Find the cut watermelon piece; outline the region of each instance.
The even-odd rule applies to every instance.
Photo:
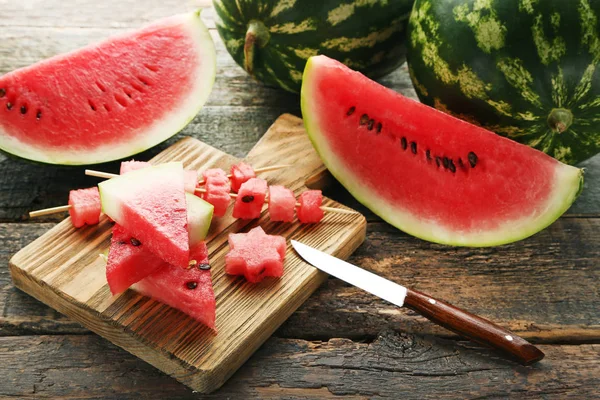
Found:
[[[100,195],[103,211],[133,236],[145,244],[146,248],[166,262],[183,267],[187,267],[189,252],[187,222],[186,199],[184,189],[184,177],[182,164],[178,162],[173,162],[150,167],[131,172],[105,181],[99,184]]]
[[[106,268],[106,276],[110,291],[114,295],[125,291],[133,284],[144,278],[153,272],[165,266],[169,265],[152,253],[146,250],[146,247],[138,240],[126,232],[124,228],[117,224],[114,224],[112,232],[111,243],[108,254],[108,258]]]
[[[198,171],[190,170],[184,170],[184,190],[188,193],[194,194],[198,183],[197,172]]]
[[[101,212],[101,206],[98,188],[96,187],[91,188],[75,190],[70,191],[68,204],[71,206],[69,212],[73,226],[77,228],[87,225],[98,225]]]
[[[110,290],[114,295],[123,292],[133,284],[165,265],[169,265],[152,253],[146,250],[144,243],[130,235],[121,225],[115,224],[113,228],[111,243],[108,255],[106,274]],[[186,193],[189,234],[189,245],[191,249],[199,244],[205,239],[212,216],[212,206],[204,201],[193,195]]]
[[[269,212],[270,220],[275,221],[292,222],[294,218],[296,200],[293,191],[283,186],[273,185],[275,186],[269,186],[269,195],[268,199],[269,205]]]
[[[142,169],[153,165],[148,162],[131,160],[129,161],[125,161],[121,162],[120,171],[120,175],[123,175],[129,172],[136,170]]]
[[[160,20],[140,30],[114,37],[99,43],[19,69],[0,77],[0,148],[21,157],[43,162],[63,164],[92,164],[125,157],[140,152],[161,142],[181,130],[200,110],[211,92],[216,70],[214,44],[197,11]]]
[[[500,245],[528,237],[549,225],[567,210],[582,189],[583,175],[581,170],[561,163],[542,153],[440,112],[407,98],[324,56],[316,56],[308,61],[304,74],[301,101],[305,127],[313,144],[327,168],[358,200],[389,223],[415,236],[435,242],[457,245],[478,246]]]
[[[267,183],[265,180],[258,178],[252,178],[241,185],[236,198],[233,213],[233,218],[250,219],[260,218],[262,208],[265,202],[267,187]]]
[[[220,217],[224,216],[231,200],[229,193],[230,193],[230,182],[225,171],[216,167],[215,169],[209,169],[203,172],[203,176],[205,183],[205,192],[202,196],[203,199],[214,206],[214,215]]]
[[[307,190],[300,195],[298,200],[300,204],[297,211],[299,221],[303,223],[317,223],[321,221],[324,215],[322,208],[321,210],[322,200],[322,192],[319,190]]]
[[[190,249],[190,268],[184,269],[167,265],[159,269],[145,278],[133,285],[132,289],[140,293],[181,311],[215,331],[215,317],[216,305],[213,288],[206,244],[203,242]]]
[[[267,235],[262,228],[259,226],[254,228],[247,233],[235,234],[230,234],[228,240],[230,248],[230,252],[226,255],[226,273],[232,275],[244,275],[247,281],[254,283],[262,281],[266,277],[281,277],[283,274],[283,262],[286,250],[286,241],[283,236]]]
[[[241,162],[236,164],[231,167],[231,188],[234,192],[238,192],[241,185],[250,179],[257,177],[251,165]]]

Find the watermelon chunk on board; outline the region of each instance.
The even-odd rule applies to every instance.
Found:
[[[257,177],[252,166],[243,162],[237,163],[239,164],[234,164],[231,168],[231,190],[237,193],[241,185],[250,179]]]
[[[91,188],[74,190],[70,191],[68,203],[71,207],[69,210],[71,221],[74,227],[78,228],[86,225],[94,225],[99,223],[101,211],[99,192],[97,187],[93,187]]]
[[[200,110],[211,92],[216,70],[214,44],[197,11],[159,20],[139,30],[115,36],[99,43],[16,70],[0,77],[0,148],[21,157],[43,162],[63,164],[92,164],[125,157],[142,151],[163,141],[183,128]]]
[[[269,205],[269,216],[271,221],[292,222],[294,218],[296,205],[296,199],[292,190],[280,185],[269,186],[269,195],[268,199]]]
[[[504,244],[530,236],[549,225],[568,209],[583,188],[583,171],[561,163],[542,153],[440,112],[403,96],[324,56],[310,58],[304,72],[301,102],[305,128],[315,148],[329,171],[362,203],[389,223],[417,237],[440,243],[469,246],[488,246]]]
[[[216,303],[212,284],[210,267],[207,248],[204,241],[190,249],[190,262],[194,261],[192,267],[188,269],[179,268],[171,265],[165,265],[132,286],[135,291],[161,302],[181,311],[215,331]]]
[[[324,211],[321,209],[322,201],[322,192],[319,190],[306,190],[298,198],[300,204],[297,211],[299,221],[303,223],[317,223],[321,221],[324,215]]]
[[[228,240],[230,248],[230,252],[226,255],[226,273],[232,275],[244,275],[249,282],[256,283],[261,281],[266,277],[281,277],[283,274],[283,262],[286,250],[286,241],[284,237],[273,235],[267,235],[259,225],[246,233],[230,234]]]
[[[263,206],[264,205],[268,186],[266,181],[260,178],[251,178],[240,186],[237,197],[236,196],[233,212],[233,218],[250,219],[255,219],[260,217]]]
[[[148,250],[152,252],[166,262],[178,266],[187,267],[189,256],[186,199],[184,189],[184,180],[183,167],[180,162],[173,162],[150,167],[138,170],[101,182],[99,187],[102,209],[106,214],[133,236],[145,244]]]

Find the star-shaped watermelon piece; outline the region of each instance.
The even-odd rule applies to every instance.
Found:
[[[283,274],[283,262],[286,250],[286,241],[284,237],[273,235],[267,235],[261,227],[255,227],[247,233],[230,234],[228,239],[230,248],[230,252],[226,255],[226,273],[232,275],[244,275],[247,281],[254,283],[262,281],[266,277],[281,277]]]

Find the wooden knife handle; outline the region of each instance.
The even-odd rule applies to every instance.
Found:
[[[454,332],[481,344],[491,346],[511,355],[524,365],[532,364],[544,358],[544,353],[524,339],[497,325],[490,321],[455,307],[449,304],[417,291],[408,289],[405,301],[405,306],[409,307],[432,321]]]

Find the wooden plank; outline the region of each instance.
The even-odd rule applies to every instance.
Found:
[[[324,342],[271,338],[233,377],[227,385],[206,399],[292,399],[334,399],[344,396],[349,399],[381,398],[424,399],[489,398],[535,398],[554,399],[577,398],[591,399],[600,396],[600,345],[541,345],[546,357],[541,363],[528,367],[522,367],[498,357],[492,352],[466,343],[409,335],[401,335],[387,331],[368,344],[335,338]],[[174,380],[97,336],[78,336],[0,337],[0,396],[4,398],[34,399],[47,398],[108,398],[131,399],[149,398],[190,399],[199,397]]]
[[[210,392],[221,386],[233,373],[310,295],[327,276],[307,265],[288,246],[284,276],[280,279],[271,279],[257,285],[225,275],[224,268],[228,235],[260,224],[267,232],[302,241],[345,259],[364,241],[366,223],[364,217],[358,213],[344,214],[328,212],[319,224],[277,223],[269,221],[266,206],[259,221],[237,220],[229,214],[213,221],[207,242],[211,261],[213,284],[217,301],[217,335],[182,313],[130,291],[117,296],[111,296],[105,278],[105,263],[97,255],[108,249],[111,225],[105,218],[99,225],[78,229],[73,228],[69,219],[63,221],[12,257],[9,263],[12,278],[15,286],[72,318],[88,328],[143,359],[198,391]],[[298,194],[306,189],[304,182],[325,169],[306,136],[301,119],[288,115],[282,115],[249,154],[245,160],[256,168],[276,164],[289,164],[295,167],[260,174],[272,184],[284,185]],[[215,167],[227,168],[237,162],[235,158],[189,137],[172,146],[154,158],[153,163],[180,160],[186,168],[197,169]],[[324,205],[342,208],[340,204],[324,199]]]
[[[565,343],[600,342],[600,294],[596,288],[600,278],[597,262],[600,257],[600,218],[561,218],[554,225],[527,240],[498,248],[480,249],[453,248],[432,244],[410,237],[383,223],[369,223],[366,242],[350,258],[351,262],[364,266],[386,277],[422,290],[492,319],[522,336],[539,343]],[[310,339],[325,339],[342,336],[356,339],[373,337],[387,328],[408,333],[422,333],[453,337],[450,333],[410,311],[393,307],[336,279],[330,279],[302,305],[274,335],[282,337]],[[0,269],[0,303],[5,305],[0,320],[0,335],[76,333],[87,332],[82,327],[12,287],[7,269]],[[0,250],[0,265],[6,264],[10,255],[46,231],[50,224],[0,224],[0,239],[5,245]]]

